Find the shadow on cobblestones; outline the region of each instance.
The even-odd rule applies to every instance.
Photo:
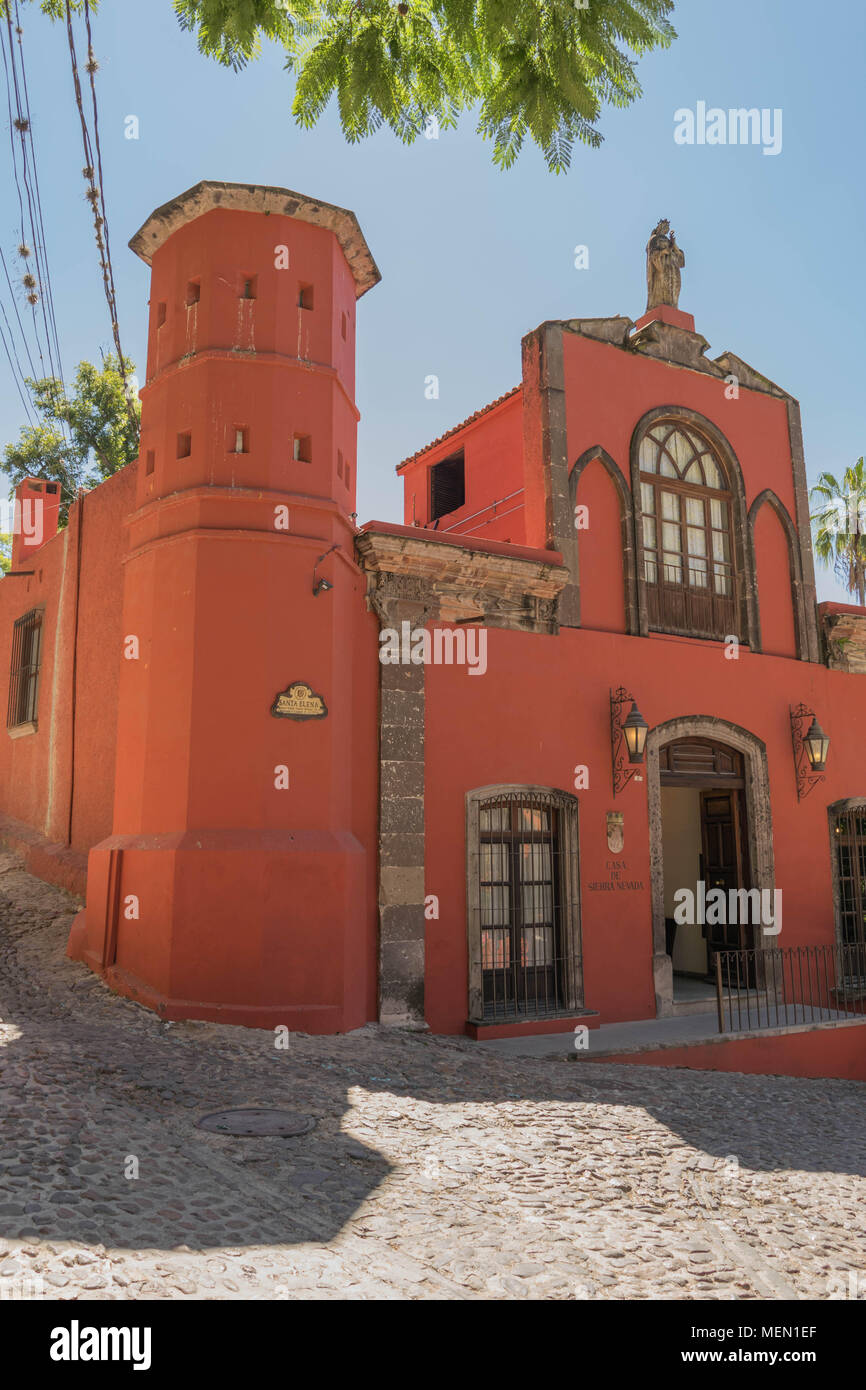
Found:
[[[328,1287],[328,1243],[345,1240],[370,1279],[395,1280],[376,1268],[377,1251],[403,1264],[404,1286],[452,1292],[453,1269],[427,1255],[420,1275],[412,1255],[437,1233],[453,1248],[470,1228],[475,1249],[495,1224],[567,1222],[621,1219],[624,1203],[632,1226],[678,1211],[687,1224],[726,1204],[731,1215],[753,1203],[809,1208],[815,1176],[832,1187],[866,1171],[862,1085],[500,1056],[482,1051],[469,1041],[367,1029],[335,1039],[293,1035],[288,1051],[276,1050],[272,1032],[201,1023],[165,1024],[139,1006],[114,996],[88,971],[63,956],[75,902],[0,859],[0,1241],[18,1239],[128,1252],[161,1252],[190,1259],[194,1252],[211,1252],[206,1279],[223,1279],[218,1296],[232,1296],[238,1267],[261,1280],[269,1251],[283,1251],[270,1278],[286,1280],[285,1250],[316,1247],[315,1287]],[[315,1130],[299,1138],[230,1139],[196,1129],[196,1119],[214,1110],[253,1105],[281,1108],[315,1118]],[[846,1187],[835,1224],[845,1229],[858,1207]],[[742,1177],[731,1187],[731,1164]]]

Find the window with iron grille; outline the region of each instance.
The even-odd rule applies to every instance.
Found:
[[[26,724],[36,723],[41,655],[43,610],[34,610],[20,618],[14,624],[7,721],[7,729]]]
[[[652,425],[641,441],[639,454],[643,561],[643,577],[646,589],[649,627],[664,631],[719,638],[738,633],[737,575],[734,567],[732,526],[733,496],[719,458],[699,431],[676,420],[661,420]]]
[[[842,945],[866,945],[866,801],[835,804],[830,810],[831,832],[835,855],[835,869],[837,909],[837,938]]]
[[[487,788],[468,797],[470,1018],[484,1021],[541,1019],[582,1008],[582,982],[579,919],[577,801],[567,794],[540,788]]]

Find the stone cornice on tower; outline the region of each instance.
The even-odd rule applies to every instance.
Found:
[[[285,188],[212,181],[202,181],[153,211],[128,245],[146,264],[151,265],[153,256],[171,235],[181,227],[210,211],[220,209],[287,216],[331,230],[337,238],[354,278],[357,299],[376,285],[381,277],[356,217],[351,211]]]

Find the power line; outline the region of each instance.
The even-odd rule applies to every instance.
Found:
[[[93,135],[92,139],[85,114],[72,19],[70,0],[65,0],[67,32],[75,95],[80,121],[85,161],[83,175],[88,184],[86,199],[91,205],[104,288],[123,385],[127,411],[131,425],[136,429],[138,423],[131,393],[126,362],[121,344],[113,272],[111,261],[106,207],[104,202],[101,150],[99,138],[95,75],[98,68],[92,46],[89,0],[84,0],[84,11],[88,45],[88,59],[85,66],[89,76],[93,111]]]
[[[0,328],[0,336],[10,367],[15,384],[30,426],[34,427],[34,422],[30,412],[30,408],[26,391],[26,384],[23,379],[19,382],[15,364],[17,357],[13,360],[14,342],[4,307],[0,301],[0,307],[12,345],[12,352],[1,325]]]
[[[5,7],[6,29],[0,28],[0,45],[6,82],[13,178],[16,186],[20,220],[17,253],[23,264],[24,274],[20,277],[32,310],[32,335],[41,370],[37,374],[28,336],[21,319],[9,269],[1,248],[0,256],[19,332],[30,366],[32,378],[47,376],[58,383],[65,397],[65,388],[48,260],[23,46],[23,32],[17,0],[15,6],[17,45],[12,30],[12,0],[7,0]],[[20,396],[22,385],[30,391],[15,343],[15,337],[4,306],[3,311],[9,337],[4,346]],[[71,444],[68,425],[60,416],[60,434]],[[31,253],[34,257],[33,274],[28,263]],[[16,136],[20,139],[20,172]]]
[[[28,360],[32,377],[35,378],[38,374],[34,366],[29,346],[20,317],[6,260],[1,247],[0,248],[0,261],[2,265],[19,329],[20,334]],[[25,375],[22,368],[22,377]]]
[[[10,78],[9,65],[2,31],[0,31],[0,51],[2,55],[7,92],[7,105],[13,175],[18,198],[20,217],[19,229],[22,245],[24,241],[24,213],[23,198],[18,174],[16,145],[14,135],[14,120],[12,108],[12,92],[13,84]],[[32,377],[38,376],[34,363],[29,341],[23,326],[6,260],[0,246],[0,256],[21,338],[30,366]],[[41,363],[42,359],[37,341],[36,349]]]
[[[13,157],[13,173],[18,194],[20,217],[20,238],[19,254],[24,255],[24,249],[27,245],[27,223],[15,149],[17,132],[21,139],[21,155],[22,173],[25,189],[28,193],[26,146],[25,136],[27,123],[21,101],[12,25],[11,3],[6,3],[6,22],[9,65],[6,69],[6,55],[4,51],[8,95],[7,106],[11,104],[14,95],[14,117],[10,115],[10,135]],[[46,374],[42,343],[40,337],[36,307],[39,301],[38,280],[27,269],[22,279],[27,301],[32,307],[33,330],[43,378]],[[33,235],[32,203],[28,195],[28,204],[30,240],[34,240]],[[51,366],[50,342],[44,346]],[[36,265],[37,275],[41,274],[37,247]],[[8,77],[11,69],[11,83]]]
[[[59,340],[54,309],[53,288],[51,284],[35,150],[26,71],[23,48],[23,31],[20,21],[18,0],[15,1],[19,54],[26,125],[26,137],[30,147],[33,186],[32,191],[27,179],[26,158],[25,162],[25,181],[28,193],[28,205],[31,209],[31,224],[37,256],[41,258],[40,274],[42,279],[43,291],[41,300],[46,333],[49,345],[53,342],[57,366],[57,376],[65,392],[65,386]],[[22,131],[22,147],[26,156],[25,135]],[[35,201],[36,212],[35,222],[32,213],[32,205]]]

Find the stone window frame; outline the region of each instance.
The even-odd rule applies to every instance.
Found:
[[[640,446],[646,433],[661,420],[681,422],[704,436],[716,454],[730,486],[734,564],[740,603],[738,638],[753,650],[759,650],[756,584],[744,480],[738,458],[728,440],[711,420],[685,405],[669,404],[653,408],[639,419],[632,433],[630,449],[634,568],[638,599],[638,631],[641,636],[666,629],[650,629],[644,566],[644,552],[642,531]],[[694,633],[696,640],[721,640]]]
[[[834,835],[833,822],[836,816],[845,812],[862,808],[866,809],[866,796],[840,798],[827,806],[829,840],[834,921],[834,945],[844,945],[841,928],[842,906],[837,847]]]
[[[551,799],[560,815],[561,864],[570,875],[570,882],[562,895],[563,907],[562,934],[563,948],[568,964],[565,993],[561,1015],[582,1013],[584,1006],[584,992],[581,917],[579,836],[579,799],[561,788],[533,784],[487,784],[466,793],[466,934],[468,953],[468,1021],[484,1023],[480,925],[477,921],[476,909],[479,898],[478,868],[480,837],[480,809],[483,802],[507,795],[518,795],[530,801],[535,796]]]
[[[651,728],[647,738],[646,759],[652,922],[653,968],[657,1017],[670,1017],[673,1012],[673,970],[666,946],[664,895],[664,870],[659,749],[666,744],[688,737],[706,738],[728,746],[743,754],[748,846],[752,888],[772,891],[775,887],[774,849],[769,775],[766,745],[763,740],[743,727],[715,716],[686,716],[673,718]]]

